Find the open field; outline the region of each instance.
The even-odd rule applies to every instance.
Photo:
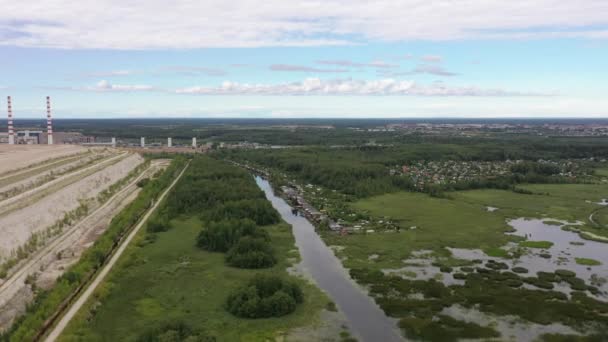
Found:
[[[524,194],[503,190],[476,190],[457,192],[450,195],[456,200],[480,205],[496,207],[498,212],[507,217],[547,217],[555,219],[586,222],[589,215],[592,211],[600,207],[597,203],[608,196],[608,184],[533,184],[519,186],[535,194]]]
[[[401,227],[401,232],[380,232],[366,235],[356,234],[343,238],[330,234],[324,235],[329,243],[348,246],[345,252],[349,256],[344,265],[350,268],[369,264],[368,257],[373,254],[377,254],[374,264],[378,267],[399,267],[403,259],[409,256],[411,252],[421,249],[444,253],[443,247],[479,248],[491,251],[505,244],[509,239],[504,233],[508,228],[503,218],[487,211],[484,206],[431,197],[425,194],[406,192],[398,192],[362,200],[354,204],[355,208],[380,217],[389,217]]]
[[[481,249],[494,256],[504,256],[504,250],[498,249],[514,238],[503,233],[510,230],[506,220],[522,217],[563,220],[567,221],[588,223],[589,214],[599,208],[595,215],[599,221],[603,220],[606,210],[596,203],[608,196],[608,185],[587,184],[560,184],[556,185],[526,185],[521,187],[542,195],[519,194],[511,191],[490,189],[463,191],[450,193],[450,199],[436,198],[424,194],[408,192],[393,193],[360,200],[353,204],[354,210],[365,212],[397,223],[401,229],[399,233],[390,231],[363,235],[357,234],[344,238],[326,233],[325,238],[332,244],[348,246],[342,253],[349,258],[344,262],[351,268],[368,264],[368,255],[379,254],[374,263],[377,268],[398,266],[414,250],[429,250],[443,254],[444,247]],[[594,228],[589,225],[577,226],[577,228],[602,236],[608,236],[608,230]],[[493,207],[499,209],[489,212],[486,207]]]
[[[27,170],[33,167],[43,167],[45,162],[79,153],[86,152],[85,148],[75,145],[14,145],[0,144],[0,177],[5,176],[9,171],[13,173]]]
[[[185,221],[176,221],[174,229],[158,235],[158,239],[152,243],[146,242],[146,233],[142,231],[107,279],[97,291],[95,296],[68,327],[60,341],[70,341],[135,340],[141,333],[169,320],[179,320],[202,329],[207,333],[218,337],[218,341],[264,341],[288,333],[291,329],[307,325],[314,321],[318,311],[327,305],[327,298],[310,284],[305,286],[306,302],[293,313],[285,317],[253,320],[239,319],[226,312],[223,306],[226,297],[236,284],[249,278],[260,270],[248,270],[226,267],[223,254],[206,252],[199,249],[193,243],[201,228],[200,220],[190,219]],[[289,225],[282,224],[266,228],[276,243],[279,259],[285,260],[289,257],[297,257],[297,252],[292,252],[294,242]],[[271,269],[261,271],[268,273],[284,273],[290,262],[284,260]]]

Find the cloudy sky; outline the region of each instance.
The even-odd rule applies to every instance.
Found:
[[[335,0],[313,1],[289,0],[207,0],[203,1],[117,0],[0,0],[0,105],[5,108],[7,95],[12,95],[16,117],[41,117],[44,112],[44,95],[52,96],[55,117],[466,117],[608,117],[608,0],[411,0],[389,1]]]

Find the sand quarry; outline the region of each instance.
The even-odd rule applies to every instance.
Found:
[[[140,173],[131,176],[125,184],[104,201],[99,201],[98,195],[124,179],[145,161],[139,154],[107,148],[88,148],[72,145],[0,145],[0,188],[4,191],[0,203],[0,331],[8,328],[13,320],[24,311],[27,304],[33,297],[31,286],[26,284],[26,277],[35,274],[40,288],[49,288],[68,265],[76,261],[82,252],[94,242],[97,237],[105,231],[112,217],[134,199],[139,191],[136,182],[167,166],[168,161],[156,161],[142,169]],[[74,212],[83,203],[87,203],[88,213],[49,235],[50,228],[65,217],[66,213]],[[44,241],[24,256],[18,257],[17,250],[28,244],[34,234],[44,235]]]

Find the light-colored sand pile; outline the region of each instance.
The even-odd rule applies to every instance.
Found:
[[[5,176],[9,171],[14,170],[21,169],[30,165],[41,163],[46,160],[58,158],[84,152],[86,148],[76,145],[16,145],[0,144],[0,176]]]
[[[32,233],[42,231],[62,218],[66,212],[76,209],[79,205],[79,200],[94,198],[102,191],[125,176],[132,170],[144,161],[140,155],[132,155],[117,163],[67,186],[59,191],[49,195],[23,209],[12,212],[5,216],[0,218],[0,261],[9,256],[11,251],[27,242]]]

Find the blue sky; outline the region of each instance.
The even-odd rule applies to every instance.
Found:
[[[6,95],[12,95],[16,117],[43,117],[45,95],[52,96],[55,117],[451,117],[608,117],[608,80],[608,4],[604,1],[587,0],[574,3],[550,0],[521,1],[465,0],[459,2],[410,0],[369,2],[337,0],[325,1],[257,1],[239,0],[228,3],[214,0],[205,2],[177,1],[170,6],[160,0],[138,1],[107,0],[77,3],[61,0],[11,2],[0,0],[0,43],[0,92],[4,108]]]

